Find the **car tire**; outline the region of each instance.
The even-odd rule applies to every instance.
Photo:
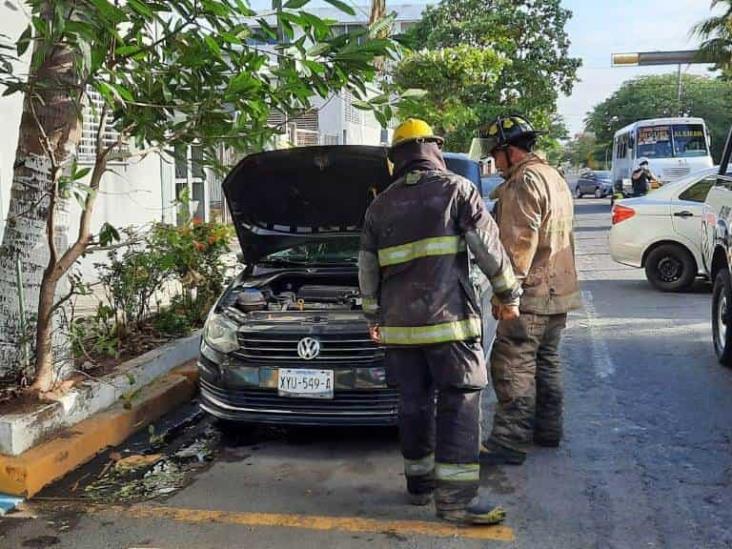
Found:
[[[575,189],[575,193],[574,193],[576,198],[579,199],[583,197],[583,194],[579,185],[578,183]]]
[[[604,193],[601,187],[597,187],[595,190],[594,194],[595,198],[600,199],[604,197]]]
[[[729,322],[730,303],[732,305],[732,285],[728,269],[726,267],[718,273],[714,281],[712,299],[712,333],[715,352],[720,363],[726,366],[732,366],[732,330],[728,330]]]
[[[650,283],[657,289],[664,292],[678,292],[689,288],[693,283],[697,274],[697,269],[695,261],[691,254],[682,245],[666,244],[658,247],[651,251],[646,260],[645,265],[646,276]]]

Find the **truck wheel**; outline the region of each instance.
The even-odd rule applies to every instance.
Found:
[[[582,198],[583,194],[579,185],[578,183],[575,189],[575,197],[578,199]]]
[[[732,304],[732,286],[728,269],[726,267],[718,273],[714,282],[712,302],[712,328],[713,340],[715,352],[720,363],[726,366],[732,366],[732,330],[728,329],[729,325],[730,307]]]
[[[650,283],[657,289],[664,292],[677,292],[686,289],[692,285],[697,274],[696,264],[690,253],[680,245],[667,244],[656,247],[647,257],[645,265],[646,276]]]

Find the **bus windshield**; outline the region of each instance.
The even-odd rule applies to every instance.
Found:
[[[679,157],[699,157],[708,155],[707,144],[704,127],[701,125],[673,125],[674,156]]]
[[[651,126],[638,128],[637,148],[637,157],[659,158],[682,157],[703,157],[709,155],[708,151],[704,127],[700,124],[678,124],[662,126]]]

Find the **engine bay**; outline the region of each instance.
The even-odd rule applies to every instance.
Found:
[[[361,310],[362,302],[356,276],[328,276],[290,275],[284,274],[268,280],[260,285],[241,289],[235,301],[235,307],[242,312],[265,311],[277,312],[338,310],[343,311]]]

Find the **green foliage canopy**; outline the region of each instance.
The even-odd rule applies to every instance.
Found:
[[[473,133],[479,122],[480,110],[479,100],[495,85],[501,70],[507,63],[506,59],[490,49],[481,49],[465,45],[437,50],[425,50],[407,54],[396,68],[394,75],[394,83],[400,90],[421,89],[427,92],[424,96],[404,99],[399,106],[401,117],[415,117],[430,121],[437,133],[445,135],[447,148],[461,150],[469,143]]]
[[[455,148],[466,150],[477,126],[499,114],[514,111],[526,114],[539,129],[548,130],[552,128],[559,93],[570,94],[582,61],[570,57],[568,52],[570,43],[565,27],[572,13],[561,7],[561,0],[442,0],[438,5],[428,7],[422,20],[408,33],[409,44],[416,49],[460,51],[465,55],[470,51],[476,52],[468,56],[475,69],[460,67],[462,75],[469,76],[483,70],[487,71],[481,84],[475,78],[457,79],[455,85],[465,84],[458,94],[465,99],[462,114],[455,107],[444,113],[444,122],[438,102],[440,94],[430,94],[425,98],[434,104],[423,108],[427,113],[431,108],[437,115],[435,124],[443,128],[449,141]],[[422,53],[423,63],[416,63],[409,56],[397,70],[397,83],[412,83],[428,77],[421,75],[429,72],[426,63],[431,57]],[[443,59],[435,56],[435,72],[438,84],[442,78]],[[400,110],[401,116],[418,114],[413,102]]]

